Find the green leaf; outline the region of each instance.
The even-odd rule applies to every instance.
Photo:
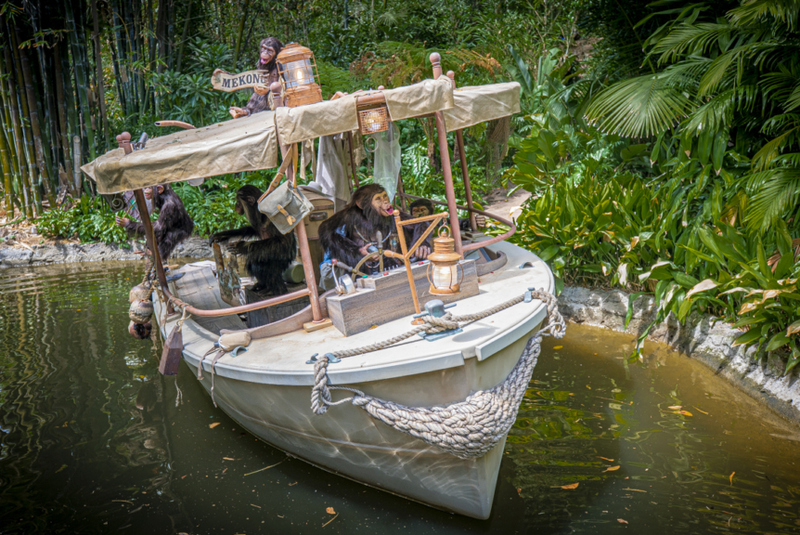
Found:
[[[759,339],[761,336],[760,330],[756,329],[751,329],[736,338],[732,345],[734,346],[743,345],[750,345]]]
[[[632,318],[633,312],[633,306],[636,299],[646,292],[635,292],[629,295],[628,304],[624,326],[627,330],[628,325]]]
[[[789,343],[790,340],[783,331],[781,331],[774,335],[771,339],[764,350],[768,351],[772,351]]]

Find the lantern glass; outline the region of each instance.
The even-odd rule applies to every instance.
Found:
[[[286,63],[283,67],[283,76],[286,88],[291,88],[314,83],[314,74],[312,65],[309,59],[301,59]]]
[[[447,291],[451,290],[453,286],[458,286],[458,281],[457,264],[452,265],[434,266],[432,270],[432,274],[431,278],[432,286],[438,290],[443,290]]]

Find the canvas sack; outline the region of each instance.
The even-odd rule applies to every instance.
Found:
[[[288,180],[280,185],[267,195],[261,198],[258,203],[258,210],[266,215],[282,234],[287,234],[313,210],[313,205],[304,195],[295,188],[290,187]]]

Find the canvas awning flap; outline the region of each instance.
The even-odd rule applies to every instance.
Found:
[[[442,76],[437,80],[428,79],[413,85],[383,91],[391,120],[396,121],[409,118],[429,115],[435,112],[451,109],[454,105],[452,82],[447,76]]]
[[[293,108],[278,108],[275,113],[275,120],[280,143],[289,144],[343,132],[358,130],[357,99],[375,93],[371,91],[347,95],[337,99]],[[453,96],[452,83],[448,77],[442,77],[438,80],[427,80],[408,86],[381,91],[385,98],[391,120],[395,121],[415,117],[427,115],[453,107]]]
[[[281,144],[289,144],[319,137],[358,129],[355,95],[350,94],[333,100],[291,108],[287,107],[280,107],[275,110],[275,123]]]
[[[475,86],[469,86],[457,89],[453,93],[454,107],[444,110],[445,123],[448,132],[459,130],[484,122],[497,119],[520,112],[520,84],[515,82]]]
[[[244,118],[231,120],[201,128],[182,131],[148,140],[145,148],[126,155],[121,147],[109,152],[81,168],[90,178],[96,181],[98,192],[108,194],[137,189],[158,184],[165,184],[193,179],[276,167],[278,150],[273,112],[266,111]]]

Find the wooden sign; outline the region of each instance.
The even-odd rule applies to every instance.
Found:
[[[228,92],[237,91],[243,89],[251,89],[260,85],[268,85],[268,79],[269,71],[263,71],[253,70],[244,72],[237,74],[232,74],[220,71],[212,75],[211,79],[211,83],[214,89]]]

